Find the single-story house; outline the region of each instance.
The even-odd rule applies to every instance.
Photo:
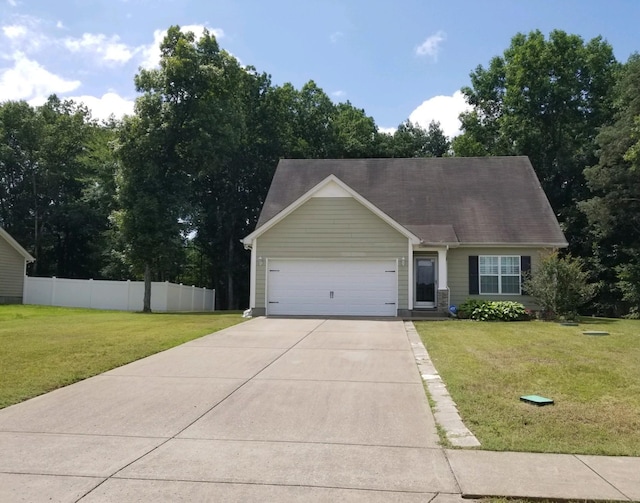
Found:
[[[21,304],[23,300],[26,271],[26,263],[36,261],[10,234],[0,227],[0,304]]]
[[[523,273],[535,268],[542,252],[567,246],[567,242],[528,158],[519,157],[350,159],[307,160],[285,159],[279,162],[255,230],[243,239],[244,246],[251,251],[250,307],[254,315],[410,316],[416,313],[443,312],[471,297],[492,300],[514,300],[535,308],[534,302],[522,290]]]

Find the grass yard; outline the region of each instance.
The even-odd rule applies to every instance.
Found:
[[[10,405],[97,374],[113,368],[244,321],[237,312],[152,314],[38,306],[9,306],[1,305],[0,313],[0,408]]]
[[[415,322],[416,327],[436,367],[458,407],[465,424],[479,439],[483,449],[494,450],[640,456],[640,320],[582,319],[578,328],[547,322],[475,322],[471,321]],[[554,399],[555,405],[539,407],[521,402],[519,396],[535,394]],[[583,336],[585,330],[608,331],[610,336]]]

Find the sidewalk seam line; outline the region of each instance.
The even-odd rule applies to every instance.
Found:
[[[292,346],[262,368],[255,374],[251,377],[247,379],[232,391],[175,434],[130,462],[119,468],[97,485],[79,497],[75,502],[78,503],[88,495],[118,473],[130,466],[134,463],[147,456],[167,443],[171,440],[175,439],[177,436],[229,398],[237,391],[243,387],[252,380],[260,373],[277,361],[294,348],[294,347],[305,339],[318,328],[324,324],[328,320],[321,320],[323,321],[307,333]],[[168,351],[176,348],[170,348]]]
[[[284,487],[314,488],[321,489],[333,489],[353,491],[413,494],[424,494],[429,495],[433,494],[435,498],[438,494],[448,494],[457,495],[457,493],[422,491],[416,490],[416,491],[397,489],[378,489],[351,487],[324,485],[292,484],[280,483],[269,483],[241,481],[218,481],[204,480],[182,479],[164,479],[133,477],[115,477],[115,480],[155,481],[162,482],[174,482],[197,483],[210,484],[233,485],[265,486]]]
[[[630,497],[608,480],[602,475],[587,463],[581,459],[579,454],[572,454],[572,456],[594,473],[602,480],[625,497],[629,501],[633,501],[631,497]]]

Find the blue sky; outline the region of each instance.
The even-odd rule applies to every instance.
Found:
[[[440,120],[446,133],[453,136],[458,129],[457,114],[466,106],[458,90],[469,83],[469,73],[478,65],[486,66],[493,55],[502,55],[514,34],[539,29],[547,36],[554,28],[577,34],[588,40],[601,34],[612,46],[618,61],[626,61],[630,54],[640,50],[637,28],[640,21],[640,1],[636,0],[395,0],[261,0],[0,0],[0,101],[23,99],[37,105],[51,93],[85,102],[98,118],[130,112],[136,95],[132,80],[139,67],[157,65],[158,46],[164,31],[172,24],[191,27],[197,33],[204,27],[215,33],[221,46],[245,63],[271,74],[274,84],[291,82],[298,88],[312,78],[335,102],[348,100],[372,116],[380,128],[392,128],[408,118],[426,126],[431,119]]]

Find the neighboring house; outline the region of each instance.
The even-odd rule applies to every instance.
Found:
[[[0,227],[0,304],[20,304],[23,300],[24,284],[26,273],[26,264],[35,260],[28,252],[7,233],[4,229]]]
[[[251,250],[250,306],[254,315],[305,315],[406,316],[427,311],[446,312],[450,305],[459,305],[469,297],[519,301],[532,308],[532,299],[522,293],[522,274],[535,267],[542,251],[568,246],[546,196],[527,157],[500,157],[460,158],[441,158],[330,160],[280,160],[255,230],[242,241]]]

